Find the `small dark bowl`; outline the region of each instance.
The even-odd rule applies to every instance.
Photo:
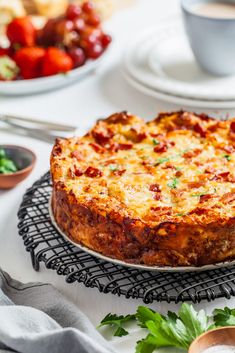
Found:
[[[36,160],[36,155],[30,150],[24,147],[13,145],[0,145],[0,149],[4,149],[6,153],[7,157],[8,157],[13,161],[14,161],[19,169],[17,172],[13,173],[4,174],[0,174],[0,189],[9,189],[14,187],[19,183],[25,179],[31,172],[34,167]]]

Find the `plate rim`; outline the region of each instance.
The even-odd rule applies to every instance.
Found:
[[[149,87],[138,81],[129,74],[123,66],[121,71],[123,76],[129,84],[137,90],[153,98],[161,100],[170,103],[178,105],[192,108],[217,109],[235,109],[235,99],[227,101],[207,100],[202,100],[190,98],[183,97],[175,95],[169,94],[155,90]]]
[[[138,78],[136,75],[137,69],[135,64],[133,64],[133,60],[131,59],[136,51],[135,50],[136,46],[143,42],[143,39],[150,39],[147,37],[151,36],[151,41],[159,41],[159,39],[153,39],[154,34],[163,33],[170,29],[175,27],[179,27],[182,23],[181,19],[179,18],[170,19],[171,23],[164,22],[159,25],[152,26],[148,28],[138,36],[135,37],[130,45],[124,56],[123,63],[127,70],[133,77],[144,85],[148,86],[152,89],[157,90],[162,93],[174,95],[176,85],[181,86],[181,93],[178,91],[177,96],[184,98],[190,99],[194,99],[193,95],[196,95],[198,100],[215,100],[223,102],[233,100],[235,99],[235,93],[230,92],[229,96],[225,93],[219,92],[211,94],[210,88],[203,88],[208,91],[203,93],[201,89],[197,94],[198,89],[195,89],[195,92],[187,94],[186,88],[193,85],[172,79],[168,79],[166,80],[155,73],[155,77],[158,82],[157,86],[153,87],[146,83],[142,74],[142,77],[138,75]],[[150,58],[147,59],[146,64],[150,70],[154,73],[152,69],[149,64]],[[182,93],[186,91],[186,96]],[[235,75],[234,80],[235,82]]]
[[[120,260],[109,257],[90,249],[82,244],[77,243],[71,239],[61,230],[56,221],[54,215],[52,208],[52,194],[49,199],[48,208],[50,219],[52,224],[61,236],[67,241],[71,244],[83,251],[97,258],[107,262],[113,263],[113,264],[129,268],[152,272],[182,273],[183,272],[200,272],[222,268],[230,266],[235,265],[235,260],[222,262],[216,264],[204,265],[199,267],[193,266],[187,266],[173,267],[167,266],[163,267],[157,266],[150,266],[130,263]]]
[[[24,79],[13,81],[0,81],[0,95],[6,95],[13,96],[40,93],[49,91],[55,89],[55,90],[60,88],[82,78],[89,73],[97,69],[107,58],[109,54],[112,49],[112,43],[111,46],[104,51],[102,55],[98,58],[94,60],[89,60],[82,66],[73,69],[64,74],[61,73],[59,74],[48,76],[31,79]]]

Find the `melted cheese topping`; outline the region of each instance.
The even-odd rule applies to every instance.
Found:
[[[157,119],[148,123],[134,116],[127,115],[124,122],[110,118],[105,121],[100,121],[87,135],[80,139],[74,138],[59,142],[62,151],[55,156],[54,160],[59,168],[59,173],[56,177],[56,181],[62,181],[75,195],[81,201],[95,200],[98,205],[105,207],[106,202],[119,207],[129,215],[147,222],[157,222],[174,219],[184,219],[193,214],[197,217],[205,217],[207,213],[222,217],[235,217],[235,142],[232,121],[221,122],[202,116],[197,116],[191,113],[178,113],[162,115]]]

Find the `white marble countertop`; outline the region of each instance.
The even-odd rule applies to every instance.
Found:
[[[115,38],[113,46],[105,64],[94,73],[82,81],[63,89],[53,92],[37,95],[21,97],[0,97],[0,111],[55,121],[69,123],[78,125],[82,132],[90,126],[98,117],[105,116],[117,111],[128,110],[147,119],[152,119],[158,112],[183,108],[178,106],[167,104],[141,94],[127,84],[121,75],[119,64],[126,46],[139,33],[146,28],[157,23],[161,20],[179,12],[179,0],[138,0],[135,6],[124,10],[113,17],[107,25]],[[58,276],[55,271],[48,270],[42,265],[39,272],[35,272],[31,264],[30,256],[25,250],[22,240],[18,235],[17,226],[17,211],[25,190],[49,168],[49,157],[51,148],[49,144],[28,138],[17,136],[6,130],[0,129],[0,143],[18,144],[26,146],[34,150],[38,158],[36,166],[30,177],[11,191],[0,191],[0,266],[7,271],[14,277],[24,282],[31,281],[42,281],[52,283],[66,296],[79,306],[88,316],[95,325],[109,312],[124,313],[131,313],[135,311],[137,306],[142,304],[142,300],[127,299],[110,294],[100,294],[97,289],[90,289],[81,284],[76,283],[70,284],[65,283],[64,277]],[[113,342],[119,353],[129,353],[134,352],[135,341],[139,335],[138,330],[132,336],[121,339],[116,339]],[[203,302],[195,306],[211,311],[216,307],[222,307],[226,305],[235,307],[235,299],[219,299],[211,303]],[[162,312],[177,309],[178,305],[163,303],[153,303],[151,307]],[[230,115],[235,114],[231,110]],[[173,351],[169,349],[165,352]]]

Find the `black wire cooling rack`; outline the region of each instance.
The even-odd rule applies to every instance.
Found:
[[[38,271],[40,266],[40,262],[44,263],[46,268],[56,270],[57,274],[65,276],[66,282],[71,283],[76,281],[81,282],[87,287],[96,288],[103,293],[112,293],[118,295],[123,295],[127,298],[140,298],[146,303],[151,303],[155,301],[179,302],[189,300],[195,303],[205,299],[209,301],[222,297],[229,298],[235,295],[235,266],[226,268],[220,268],[204,272],[184,273],[169,273],[142,271],[124,267],[96,258],[77,248],[63,239],[51,223],[48,207],[51,191],[51,184],[50,175],[48,172],[30,188],[26,191],[18,213],[19,221],[18,227],[19,233],[23,239],[26,249],[31,255],[32,262],[34,269]]]

